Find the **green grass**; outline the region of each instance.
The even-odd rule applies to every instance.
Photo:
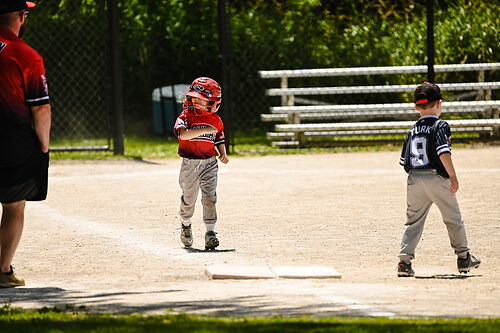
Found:
[[[178,140],[172,137],[152,136],[129,136],[124,139],[125,153],[123,156],[115,156],[113,151],[62,151],[51,151],[51,160],[96,160],[119,159],[143,159],[166,158],[174,158],[178,157],[177,151],[178,145]],[[99,139],[91,140],[54,140],[50,143],[52,148],[63,147],[78,147],[101,146],[107,144],[107,140]]]
[[[328,140],[323,140],[323,143],[335,143],[337,147],[291,148],[273,148],[264,131],[240,132],[235,133],[234,145],[230,151],[232,157],[262,155],[307,154],[349,152],[400,150],[404,140],[404,136],[345,137]],[[142,136],[127,136],[124,141],[125,151],[124,156],[115,156],[113,151],[79,151],[67,152],[51,151],[51,160],[97,160],[120,159],[154,159],[177,158],[178,140],[173,137],[146,135]],[[55,140],[51,141],[51,147],[83,147],[108,145],[106,139],[82,139],[80,140]],[[462,147],[472,143],[476,145],[481,143],[477,135],[471,134],[455,134],[453,147]],[[377,143],[354,146],[349,146],[348,140],[363,140],[367,142],[375,140],[393,140],[383,144]],[[314,140],[310,140],[312,145],[316,145]]]
[[[125,153],[123,156],[115,156],[113,151],[59,151],[51,150],[51,160],[97,160],[120,159],[150,159],[177,158],[178,140],[172,137],[150,136],[127,136],[124,141]],[[302,154],[309,153],[328,153],[358,151],[374,151],[400,149],[398,145],[391,144],[360,147],[341,147],[319,148],[301,148],[303,149],[291,148],[281,149],[272,147],[270,142],[262,132],[254,132],[250,133],[237,133],[235,137],[234,145],[230,150],[232,157],[245,156],[262,155]],[[107,144],[107,140],[101,139],[90,140],[88,139],[80,140],[54,140],[50,143],[52,148],[59,147],[79,147],[102,146]]]
[[[308,316],[296,317],[271,316],[267,317],[207,317],[195,315],[179,314],[152,315],[148,316],[137,314],[130,315],[92,314],[82,309],[43,309],[26,311],[5,305],[0,311],[0,332],[4,333],[11,332],[135,332],[223,332],[233,333],[240,332],[278,332],[282,333],[291,332],[487,332],[498,332],[500,328],[500,319],[457,318],[453,319],[431,318],[389,319],[391,318],[315,317]]]

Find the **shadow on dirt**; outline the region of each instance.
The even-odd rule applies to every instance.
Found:
[[[415,276],[415,279],[446,279],[444,280],[451,279],[466,279],[476,277],[482,277],[482,275],[474,275],[454,274],[436,274],[438,275],[424,276]]]
[[[143,295],[144,297],[153,296],[157,297],[160,294],[166,294],[182,292],[185,290],[166,290],[141,292],[131,291],[89,294],[76,290],[67,290],[55,287],[29,288],[20,288],[0,289],[0,302],[6,305],[11,305],[16,308],[16,303],[31,303],[30,308],[35,307],[39,304],[39,308],[46,307],[59,309],[63,311],[72,311],[79,310],[87,312],[99,312],[130,313],[140,311],[141,307],[129,306],[123,302],[129,296]],[[144,310],[155,306],[149,305],[144,306]],[[166,305],[162,304],[163,308]]]
[[[236,252],[236,249],[218,249],[208,250],[195,248],[189,247],[184,247],[187,253],[217,253],[232,252]]]
[[[47,308],[67,312],[130,314],[134,313],[155,314],[195,313],[213,316],[258,316],[281,315],[348,316],[366,316],[368,310],[374,310],[347,306],[343,303],[329,302],[312,303],[300,305],[280,302],[270,302],[267,295],[257,293],[253,295],[197,300],[177,300],[173,294],[183,292],[183,290],[166,290],[139,292],[132,291],[103,293],[88,293],[76,290],[67,290],[55,287],[35,288],[23,288],[0,289],[0,302],[13,307],[22,306],[33,309]],[[133,297],[132,302],[128,297]]]

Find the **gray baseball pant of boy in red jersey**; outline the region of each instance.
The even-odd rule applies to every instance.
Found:
[[[200,190],[202,194],[203,218],[205,224],[215,224],[217,220],[216,205],[217,198],[216,193],[218,174],[218,163],[215,156],[207,159],[195,159],[183,158],[179,178],[179,183],[182,190],[182,194],[179,215],[184,220],[189,220],[194,214],[196,201]]]
[[[426,218],[432,204],[435,203],[438,207],[442,215],[443,221],[446,225],[451,245],[456,254],[469,252],[470,250],[466,236],[465,228],[456,197],[456,195],[450,192],[450,180],[437,174],[435,170],[412,170],[408,176],[407,197],[407,221],[404,228],[400,252],[398,256],[402,261],[409,261],[415,257],[415,250],[422,235]]]

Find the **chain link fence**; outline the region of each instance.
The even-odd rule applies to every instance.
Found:
[[[225,2],[230,45],[224,59],[229,66],[230,86],[223,86],[223,102],[220,114],[231,134],[233,143],[239,137],[271,130],[274,124],[262,122],[260,115],[268,112],[269,107],[281,104],[281,96],[266,96],[266,89],[280,87],[280,79],[264,79],[259,76],[259,70],[426,65],[426,5],[419,1],[334,1],[308,0],[254,1],[218,0]],[[90,147],[109,147],[112,128],[110,117],[111,90],[108,22],[106,0],[67,1],[57,0],[39,0],[36,7],[30,11],[26,41],[44,57],[53,113],[52,141],[57,146],[86,145]],[[216,0],[124,0],[119,2],[126,135],[154,135],[154,121],[152,91],[158,87],[189,83],[198,76],[210,76],[223,83],[218,10]],[[498,41],[499,30],[498,5],[494,2],[458,0],[452,2],[436,1],[434,16],[435,64],[445,64],[498,62],[500,47]],[[411,74],[289,78],[288,87],[324,87],[339,86],[417,84],[427,79],[425,73]],[[411,101],[410,92],[379,94],[346,94],[313,96],[295,100],[295,104],[323,104],[394,103]],[[436,72],[436,82],[478,82],[478,74],[472,72]],[[500,71],[486,71],[480,81],[500,81]],[[478,98],[477,94],[470,94],[454,100],[473,100]],[[488,98],[499,99],[498,89]]]
[[[108,22],[105,1],[97,1],[90,6],[84,6],[78,1],[42,0],[36,2],[37,6],[30,10],[27,20],[27,31],[25,41],[36,50],[44,58],[52,110],[51,146],[53,150],[62,149],[76,150],[81,149],[109,149],[110,141],[110,86],[108,40]]]
[[[410,66],[426,64],[426,2],[403,1],[353,2],[351,14],[355,12],[358,17],[345,18],[350,12],[335,6],[334,2],[303,2],[300,11],[284,0],[272,12],[272,17],[259,16],[260,10],[257,6],[245,13],[240,12],[235,4],[232,11],[234,53],[232,65],[233,114],[234,126],[239,129],[257,128],[267,131],[275,126],[271,123],[261,122],[260,114],[269,112],[269,107],[283,104],[280,96],[266,96],[265,90],[280,87],[280,78],[264,79],[257,75],[258,70],[365,67],[378,66]],[[499,45],[498,40],[499,22],[494,13],[498,6],[478,1],[461,1],[447,2],[436,1],[434,8],[435,64],[450,64],[498,62]],[[380,85],[416,85],[427,80],[427,73],[416,73],[381,75],[355,75],[315,77],[298,77],[288,78],[288,86],[293,88]],[[352,93],[295,97],[294,105],[397,103],[412,102],[412,92],[390,92],[382,94]],[[436,72],[435,83],[454,82],[500,81],[500,70],[481,72],[464,72],[458,71]],[[463,101],[483,99],[482,91],[471,91],[467,93],[448,92],[447,97],[451,100]],[[499,89],[490,91],[489,99],[500,99]]]

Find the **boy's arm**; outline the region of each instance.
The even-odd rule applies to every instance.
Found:
[[[444,153],[439,156],[439,157],[441,161],[449,176],[449,177],[451,184],[450,191],[451,193],[455,193],[458,191],[459,187],[458,179],[455,171],[451,156],[451,153]]]
[[[205,134],[209,134],[216,133],[217,131],[215,127],[209,126],[208,127],[195,129],[191,129],[181,128],[177,131],[179,131],[179,138],[182,140],[189,140]]]
[[[224,145],[223,143],[216,146],[220,154],[219,159],[222,163],[227,164],[229,160],[226,153],[226,149],[225,144]]]

